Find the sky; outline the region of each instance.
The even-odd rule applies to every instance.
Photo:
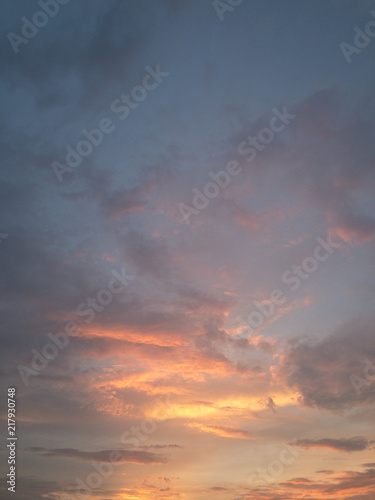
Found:
[[[375,78],[375,0],[136,0],[2,0],[0,7],[0,126],[1,158],[0,285],[1,293],[0,408],[2,419],[0,466],[2,497],[19,500],[371,500],[375,499],[374,422],[375,382],[374,305],[375,209]],[[15,405],[16,430],[6,421]]]

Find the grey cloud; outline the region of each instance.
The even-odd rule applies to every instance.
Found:
[[[313,448],[328,448],[334,450],[344,451],[347,452],[362,451],[369,448],[373,442],[368,440],[363,437],[354,437],[350,438],[343,438],[337,439],[333,438],[311,439],[300,439],[288,444],[292,445],[297,446],[308,449]]]
[[[174,449],[179,448],[177,449],[182,449],[185,447],[176,444],[172,444],[162,445],[154,444],[156,445],[140,446],[138,447],[143,450],[154,449],[160,449],[169,448]]]
[[[25,451],[35,452],[50,458],[54,457],[71,458],[84,461],[93,461],[110,462],[110,456],[112,452],[117,452],[121,454],[121,458],[117,459],[118,463],[158,464],[167,462],[165,457],[151,452],[134,450],[135,451],[123,450],[117,450],[83,451],[72,448],[62,448],[52,449],[41,447],[28,447]]]
[[[56,492],[63,490],[62,484],[56,481],[50,480],[45,480],[41,478],[36,479],[35,477],[30,476],[18,475],[17,480],[17,491],[16,489],[17,500],[56,500]],[[4,480],[0,486],[0,494],[4,494],[3,498],[10,494],[9,493],[6,482]]]
[[[170,252],[166,240],[162,239],[158,240],[153,239],[137,229],[131,229],[127,232],[126,237],[120,237],[119,240],[124,244],[124,253],[132,264],[137,267],[137,274],[149,276],[152,278],[163,278],[166,280],[170,277],[172,268]]]
[[[111,196],[107,197],[103,200],[103,207],[108,217],[113,218],[118,217],[124,215],[136,213],[142,211],[147,207],[145,201],[141,200],[139,196],[142,196],[142,190],[138,189],[131,189],[133,190],[115,191]]]
[[[374,329],[374,323],[372,318],[359,318],[355,321],[348,322],[322,340],[311,340],[295,339],[286,351],[283,365],[279,373],[286,378],[287,383],[301,393],[303,403],[307,406],[335,411],[339,411],[364,405],[369,405],[375,401],[375,383],[365,379],[366,359],[375,366]],[[366,382],[358,395],[351,381],[352,376],[360,377]]]

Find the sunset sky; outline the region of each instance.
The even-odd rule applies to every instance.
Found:
[[[1,497],[19,500],[375,500],[375,321],[374,298],[375,216],[375,0],[359,0],[70,0],[2,0],[0,6],[1,213],[0,234],[1,343],[0,362],[2,432],[0,444]],[[6,407],[8,387],[16,387],[17,453],[17,492],[8,492]]]

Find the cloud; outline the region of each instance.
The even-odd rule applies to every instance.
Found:
[[[337,234],[346,241],[355,244],[370,241],[375,237],[375,220],[366,207],[370,199],[375,180],[373,165],[375,154],[374,144],[369,145],[370,137],[374,135],[375,127],[372,112],[360,98],[349,104],[351,96],[335,86],[316,93],[302,103],[297,111],[301,136],[301,144],[305,149],[303,163],[303,173],[306,177],[304,182],[299,176],[298,180],[305,184],[309,195],[314,204],[319,204],[328,223],[332,226],[331,231]],[[320,154],[318,144],[324,139],[324,155]],[[361,192],[361,197],[356,193]]]
[[[306,406],[335,411],[340,411],[354,407],[372,404],[375,400],[375,383],[366,377],[366,361],[375,367],[375,352],[373,344],[374,334],[374,322],[371,317],[367,317],[348,322],[321,340],[315,339],[298,338],[290,342],[288,347],[284,353],[278,372],[288,385],[300,391],[302,401]],[[354,376],[362,378],[365,383],[358,394],[352,382]],[[374,372],[370,370],[369,374],[373,376]]]
[[[271,397],[269,397],[268,400],[267,404],[267,408],[271,410],[272,412],[276,412],[277,405],[275,403]]]
[[[35,2],[4,0],[0,6],[2,26],[0,95],[0,141],[5,154],[0,202],[4,219],[0,230],[10,234],[0,247],[2,339],[4,372],[15,373],[14,386],[20,385],[17,362],[30,366],[34,349],[41,353],[49,332],[58,333],[66,321],[75,319],[76,306],[108,283],[111,268],[136,268],[136,279],[89,323],[82,322],[82,335],[70,339],[69,346],[47,365],[45,370],[17,391],[28,443],[37,443],[41,432],[55,448],[31,447],[26,455],[25,470],[66,481],[92,460],[108,461],[111,449],[88,451],[98,435],[110,442],[115,428],[136,425],[143,416],[153,418],[159,395],[172,395],[167,423],[159,425],[156,445],[146,443],[135,451],[121,450],[123,463],[148,464],[165,463],[165,454],[177,452],[189,467],[177,494],[163,484],[145,491],[136,474],[113,479],[114,492],[96,491],[99,498],[132,497],[178,498],[191,495],[245,497],[247,491],[234,492],[206,474],[202,486],[193,472],[206,463],[205,446],[201,454],[194,453],[201,440],[226,444],[214,459],[226,465],[235,447],[251,448],[253,437],[271,420],[268,439],[291,439],[296,427],[319,413],[296,409],[296,393],[305,406],[337,412],[361,406],[370,414],[375,398],[375,382],[366,381],[358,395],[349,377],[364,377],[364,357],[375,363],[373,321],[358,320],[329,335],[321,329],[312,340],[297,339],[281,353],[279,324],[288,322],[298,331],[337,321],[336,296],[319,310],[318,297],[339,292],[334,283],[336,276],[361,281],[371,275],[360,266],[369,256],[359,244],[374,239],[373,196],[375,159],[373,105],[374,90],[365,77],[356,80],[371,88],[359,99],[334,87],[314,92],[310,78],[322,78],[312,60],[291,66],[288,61],[304,51],[294,51],[290,33],[311,48],[302,11],[281,14],[292,30],[286,29],[275,9],[255,9],[248,2],[225,16],[227,22],[220,24],[211,3],[176,0],[124,2],[120,0],[70,2],[15,55],[5,34],[10,31],[20,32],[21,18],[41,9]],[[252,301],[264,299],[296,254],[303,251],[315,232],[328,232],[351,244],[352,264],[335,269],[334,259],[326,264],[332,275],[318,272],[305,285],[317,289],[312,295],[319,322],[303,325],[303,312],[294,306],[302,297],[289,301],[264,324],[266,336],[248,338],[241,319],[251,313]],[[202,189],[211,178],[207,172],[222,170],[228,160],[238,158],[243,170],[189,225],[181,224],[178,203],[192,201],[192,188]],[[111,117],[116,128],[59,186],[50,165],[53,160],[64,161],[67,144],[74,148],[82,137],[81,130],[96,128],[103,117]],[[306,96],[286,107],[298,117],[259,154],[250,166],[237,150],[238,143],[268,126],[273,105],[281,109],[293,95]],[[142,81],[146,64],[172,73],[166,84],[154,91],[122,122],[110,110],[112,100],[129,93]],[[308,478],[302,469],[283,492],[272,492],[273,498],[326,497],[327,477]],[[346,451],[368,450],[370,441],[362,438],[300,439],[300,446]],[[58,484],[32,486],[20,479],[20,498],[57,498]],[[325,42],[334,40],[331,18],[308,7],[308,19],[330,20],[320,31]],[[272,51],[287,41],[280,66],[289,70],[276,81]],[[332,277],[332,287],[321,289],[318,274]],[[238,465],[222,474],[234,484]],[[262,498],[272,493],[265,488],[251,497]],[[42,471],[35,470],[35,457],[47,467]],[[332,477],[337,486],[348,476]],[[327,415],[319,415],[324,430]],[[58,467],[64,457],[64,475]],[[293,86],[302,79],[307,86]],[[331,47],[339,60],[338,47]],[[357,484],[367,479],[358,475]]]
[[[308,449],[315,448],[325,448],[335,450],[350,452],[357,451],[361,451],[369,448],[373,441],[370,441],[363,437],[354,437],[350,438],[345,438],[337,439],[333,438],[311,439],[300,439],[288,444]]]
[[[18,475],[17,480],[17,490],[16,488],[17,496],[16,494],[17,500],[56,500],[56,492],[63,491],[63,487],[60,481],[47,480],[30,476]],[[7,489],[8,486],[5,481],[0,484],[0,493],[4,499],[10,493]]]
[[[110,455],[115,452],[121,454],[121,458],[115,461],[119,463],[156,464],[164,463],[167,461],[165,457],[151,452],[134,450],[135,451],[123,450],[117,450],[83,451],[72,448],[64,448],[50,449],[42,447],[28,447],[25,451],[35,452],[45,457],[51,457],[56,458],[60,457],[67,458],[71,458],[83,461],[92,461],[111,462]]]
[[[310,500],[317,500],[323,498],[328,498],[344,500],[373,500],[375,492],[375,469],[371,468],[364,472],[350,471],[338,471],[321,481],[315,478],[301,477],[295,477],[283,482],[252,488],[250,492],[237,496],[243,500],[251,500],[255,497],[264,500],[280,500],[278,499],[299,500],[306,497]]]
[[[214,324],[206,325],[206,332],[202,334],[195,336],[194,341],[195,346],[203,356],[209,360],[220,362],[227,367],[228,371],[235,371],[241,373],[257,373],[261,371],[258,359],[260,351],[271,352],[272,350],[270,344],[266,342],[260,342],[256,343],[248,338],[230,335],[225,331],[219,328]]]
[[[334,223],[334,228],[330,231],[336,233],[341,239],[352,244],[358,244],[370,241],[375,237],[375,217],[365,214],[353,213],[346,209],[336,215],[328,214],[328,220]]]
[[[141,449],[145,449],[146,450],[154,448],[152,449],[154,449],[175,448],[183,449],[185,447],[175,444],[168,444],[164,445],[156,444],[154,445],[140,446],[137,448]]]
[[[201,431],[205,432],[212,433],[221,437],[240,439],[253,439],[253,436],[248,432],[246,430],[233,428],[224,426],[220,426],[210,425],[198,423],[189,423],[188,426],[190,427],[197,428]]]
[[[129,190],[116,191],[112,194],[104,198],[102,205],[105,211],[109,218],[114,218],[119,217],[123,215],[127,215],[132,214],[143,211],[146,207],[146,203],[139,198],[142,194],[142,190],[138,188],[135,189]]]

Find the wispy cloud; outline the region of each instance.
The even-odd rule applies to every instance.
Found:
[[[361,437],[354,437],[350,438],[345,438],[337,439],[333,438],[311,439],[299,439],[292,443],[288,443],[291,445],[298,446],[306,449],[317,448],[324,448],[348,452],[361,451],[370,448],[374,441],[370,441],[365,438]]]
[[[71,458],[83,461],[94,461],[109,462],[111,461],[110,456],[112,452],[117,452],[122,457],[117,460],[118,463],[159,464],[166,462],[166,457],[146,451],[137,451],[139,450],[131,451],[122,449],[91,451],[83,451],[72,448],[63,448],[51,449],[40,447],[30,447],[25,449],[26,451],[35,452],[45,457],[54,458]]]

